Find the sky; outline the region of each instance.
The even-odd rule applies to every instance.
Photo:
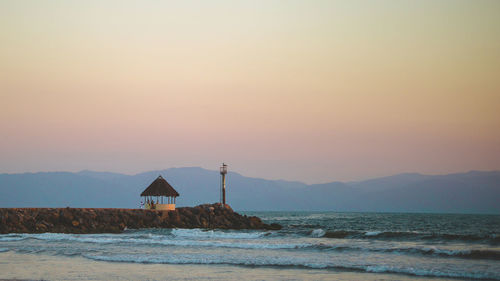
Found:
[[[216,170],[224,160],[232,170],[247,176],[318,183],[339,180],[359,180],[408,172],[434,174],[500,169],[500,1],[305,1],[36,1],[2,0],[0,7],[0,173],[95,170],[130,174],[174,167],[197,166]]]

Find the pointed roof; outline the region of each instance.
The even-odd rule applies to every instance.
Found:
[[[179,193],[160,175],[157,179],[152,182],[141,194],[140,196],[161,196],[174,197],[178,197]]]

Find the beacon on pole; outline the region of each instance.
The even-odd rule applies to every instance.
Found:
[[[221,202],[224,207],[226,204],[225,189],[226,187],[225,176],[227,173],[227,166],[224,162],[220,168],[221,180],[221,186],[222,202]]]

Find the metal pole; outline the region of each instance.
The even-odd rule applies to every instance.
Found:
[[[225,180],[225,174],[223,174],[222,177],[222,185],[223,191],[222,189],[223,197],[223,205],[224,207],[226,203],[225,190],[225,185],[226,187]]]

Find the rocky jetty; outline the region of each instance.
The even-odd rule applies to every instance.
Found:
[[[120,233],[125,229],[154,228],[199,228],[222,229],[281,229],[280,224],[264,224],[259,217],[240,215],[229,207],[218,203],[201,205],[194,207],[186,207],[178,208],[174,211],[147,210],[141,209],[114,209],[90,208],[0,208],[0,233],[42,233],[46,232],[61,233],[79,233],[83,234],[96,233]]]

